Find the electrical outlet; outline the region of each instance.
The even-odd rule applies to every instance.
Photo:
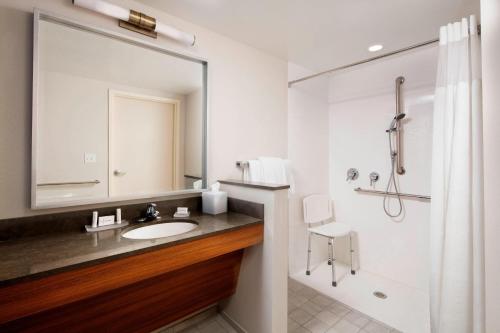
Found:
[[[84,156],[84,162],[85,164],[92,163],[96,163],[96,154],[94,153],[85,153]]]

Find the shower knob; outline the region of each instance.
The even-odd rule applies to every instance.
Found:
[[[347,176],[346,181],[351,181],[356,180],[359,176],[359,172],[358,170],[354,168],[349,168],[347,172]]]
[[[376,172],[371,172],[369,175],[370,182],[370,186],[374,186],[374,184],[378,181],[380,177],[378,173]]]

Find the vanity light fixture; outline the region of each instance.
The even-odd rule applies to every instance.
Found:
[[[148,36],[156,39],[158,34],[164,35],[179,42],[190,46],[194,46],[196,41],[196,35],[181,31],[171,26],[159,22],[154,18],[143,13],[121,7],[102,0],[73,0],[73,4],[80,7],[95,11],[102,14],[115,18],[119,20],[119,26]]]
[[[374,44],[376,45],[372,45],[367,49],[371,52],[375,52],[379,51],[383,49],[383,45],[379,44]]]

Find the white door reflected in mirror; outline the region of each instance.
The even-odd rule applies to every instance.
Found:
[[[167,192],[183,188],[183,177],[180,152],[179,144],[181,132],[179,117],[180,100],[162,97],[135,94],[119,91],[109,91],[109,117],[110,135],[109,139],[110,173],[109,193],[110,197],[120,197],[141,194],[150,194]],[[115,172],[124,168],[128,173]],[[113,174],[119,177],[112,177]]]

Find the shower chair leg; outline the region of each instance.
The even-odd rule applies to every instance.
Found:
[[[355,271],[353,267],[353,261],[354,253],[352,239],[352,233],[349,233],[349,237],[350,255],[350,262],[351,274],[354,275],[355,275]]]
[[[310,275],[310,266],[311,248],[311,232],[309,232],[308,235],[308,247],[307,260],[307,264],[306,275]]]
[[[332,266],[332,286],[336,287],[337,286],[335,270],[335,262],[334,245],[334,238],[331,238],[329,241],[330,245],[331,243],[330,250],[330,255],[332,259],[331,268]]]
[[[331,239],[328,239],[328,265],[332,265],[332,259],[330,251],[330,247],[332,246],[332,242]]]

